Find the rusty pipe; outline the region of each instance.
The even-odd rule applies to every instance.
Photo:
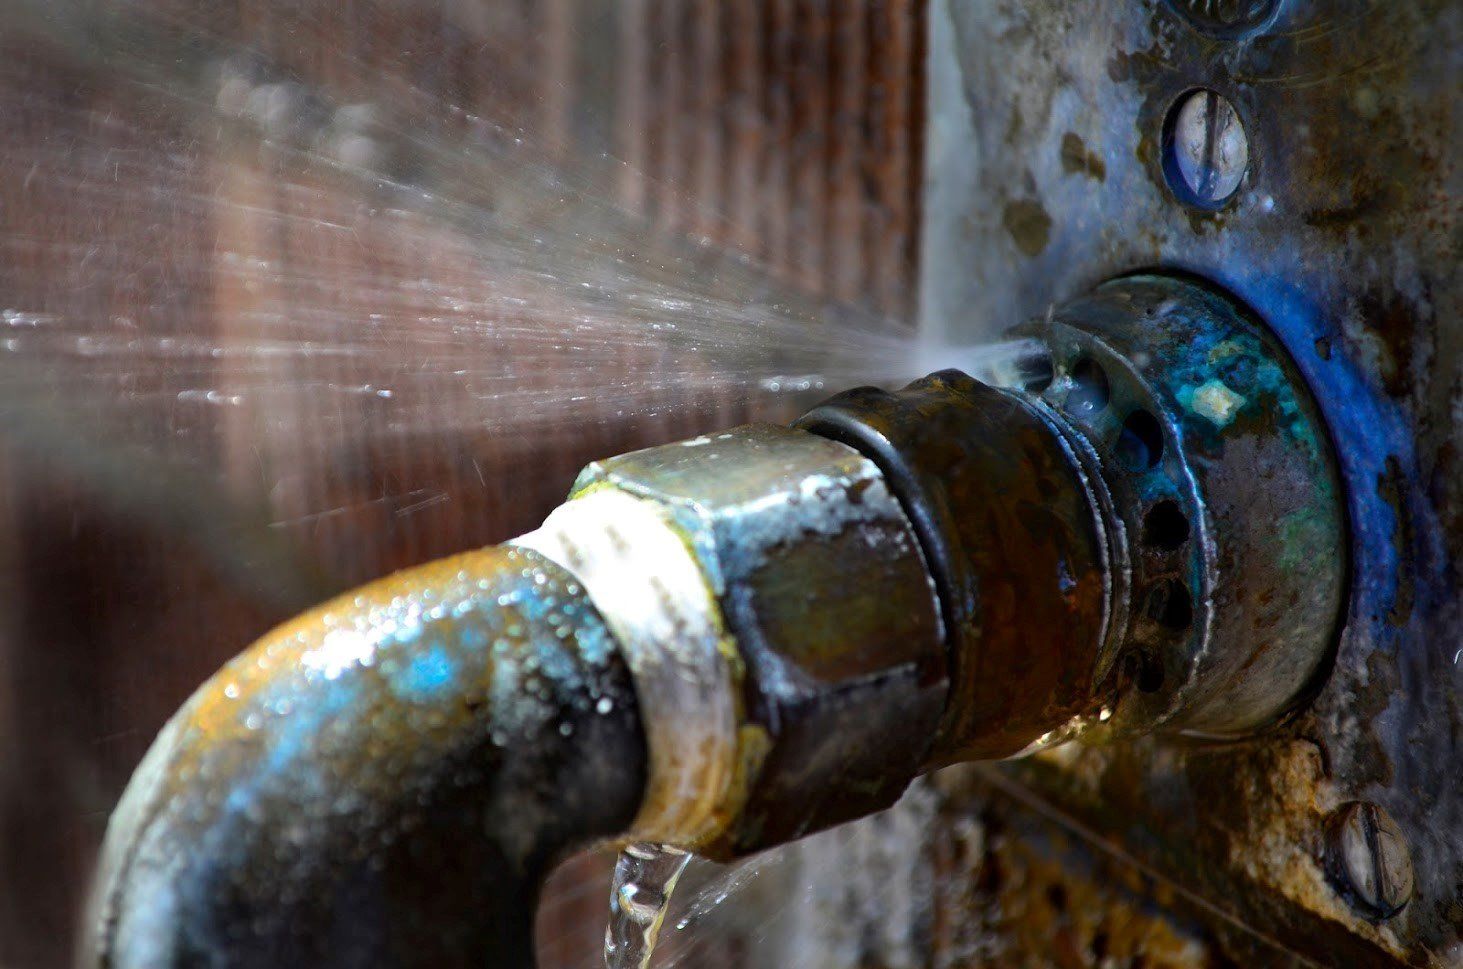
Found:
[[[934,596],[909,524],[872,464],[847,447],[786,427],[753,426],[593,466],[568,502],[516,542],[410,569],[331,601],[270,633],[212,676],[165,727],[132,780],[109,826],[80,962],[109,969],[180,966],[532,965],[531,914],[542,877],[565,852],[597,840],[654,841],[721,855],[735,853],[750,799],[788,758],[838,781],[820,797],[845,815],[892,802],[917,769],[943,695],[943,681],[926,667],[940,659]],[[808,642],[825,649],[823,693],[876,714],[867,734],[894,723],[906,750],[892,763],[884,749],[860,754],[853,735],[817,739],[796,715],[796,683],[787,683],[785,724],[768,715],[776,686],[746,683],[747,610],[783,626],[774,646],[795,655]],[[674,474],[719,460],[731,473],[677,497]],[[659,490],[638,486],[625,475],[635,459],[666,472]],[[801,832],[761,829],[754,840],[784,839]],[[882,586],[890,595],[871,610],[866,589]]]
[[[505,965],[531,965],[531,924],[537,887],[550,866],[571,848],[627,830],[638,810],[647,769],[644,739],[630,669],[599,614],[574,578],[534,551],[491,547],[400,573],[330,601],[270,633],[204,684],[165,727],[131,782],[110,824],[81,963],[113,969],[202,965],[253,966],[481,966],[491,954]]]

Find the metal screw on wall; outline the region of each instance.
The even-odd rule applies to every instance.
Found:
[[[1329,825],[1328,867],[1333,877],[1354,904],[1375,918],[1389,918],[1401,910],[1412,894],[1414,879],[1409,849],[1400,828],[1383,808],[1368,802],[1355,802],[1337,810]]]
[[[1171,187],[1181,200],[1201,208],[1218,209],[1238,191],[1249,164],[1248,140],[1238,113],[1231,102],[1212,90],[1200,89],[1187,94],[1171,109],[1165,128],[1164,169]]]
[[[1249,36],[1270,26],[1279,12],[1282,0],[1168,0],[1169,6],[1198,30],[1211,36],[1229,39],[1236,39]]]

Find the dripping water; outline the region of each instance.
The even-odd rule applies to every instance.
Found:
[[[671,846],[637,842],[626,846],[616,861],[610,899],[610,916],[604,943],[604,960],[606,969],[648,969],[655,945],[675,886],[691,858],[691,854]]]

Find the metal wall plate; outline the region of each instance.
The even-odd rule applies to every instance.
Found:
[[[990,335],[1116,275],[1156,266],[1190,272],[1226,287],[1257,311],[1291,353],[1319,402],[1339,451],[1353,537],[1349,611],[1334,669],[1307,712],[1264,738],[1223,746],[1156,741],[1061,750],[1006,769],[999,775],[1197,899],[1303,959],[1457,964],[1463,957],[1463,788],[1458,779],[1463,702],[1458,560],[1463,538],[1459,420],[1463,389],[1463,327],[1456,284],[1457,183],[1453,141],[1458,111],[1460,8],[1438,0],[1404,4],[1352,0],[1219,5],[1143,0],[1092,5],[1045,0],[936,0],[931,10],[931,100],[922,277],[922,324],[931,333],[956,340]],[[1237,189],[1216,208],[1176,194],[1166,164],[1176,111],[1198,90],[1231,104],[1246,149]],[[1348,886],[1356,858],[1337,862],[1334,832],[1357,801],[1377,806],[1390,823],[1377,862],[1391,874]],[[1412,869],[1411,901],[1370,906],[1365,899],[1400,882],[1399,842]],[[1206,21],[1205,11],[1271,8],[1230,27]]]

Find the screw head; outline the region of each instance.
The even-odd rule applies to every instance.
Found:
[[[1328,867],[1334,879],[1353,903],[1371,917],[1386,919],[1398,913],[1411,897],[1414,881],[1413,869],[1408,846],[1401,830],[1385,809],[1369,802],[1354,802],[1343,807],[1334,814],[1328,828]]]
[[[1212,90],[1200,89],[1186,93],[1170,111],[1165,125],[1164,148],[1164,169],[1171,188],[1180,199],[1194,206],[1207,209],[1219,209],[1237,193],[1249,165],[1248,139],[1239,115],[1231,102]]]
[[[1198,30],[1209,35],[1229,39],[1241,38],[1268,27],[1275,19],[1281,6],[1281,0],[1168,0],[1169,6]]]

